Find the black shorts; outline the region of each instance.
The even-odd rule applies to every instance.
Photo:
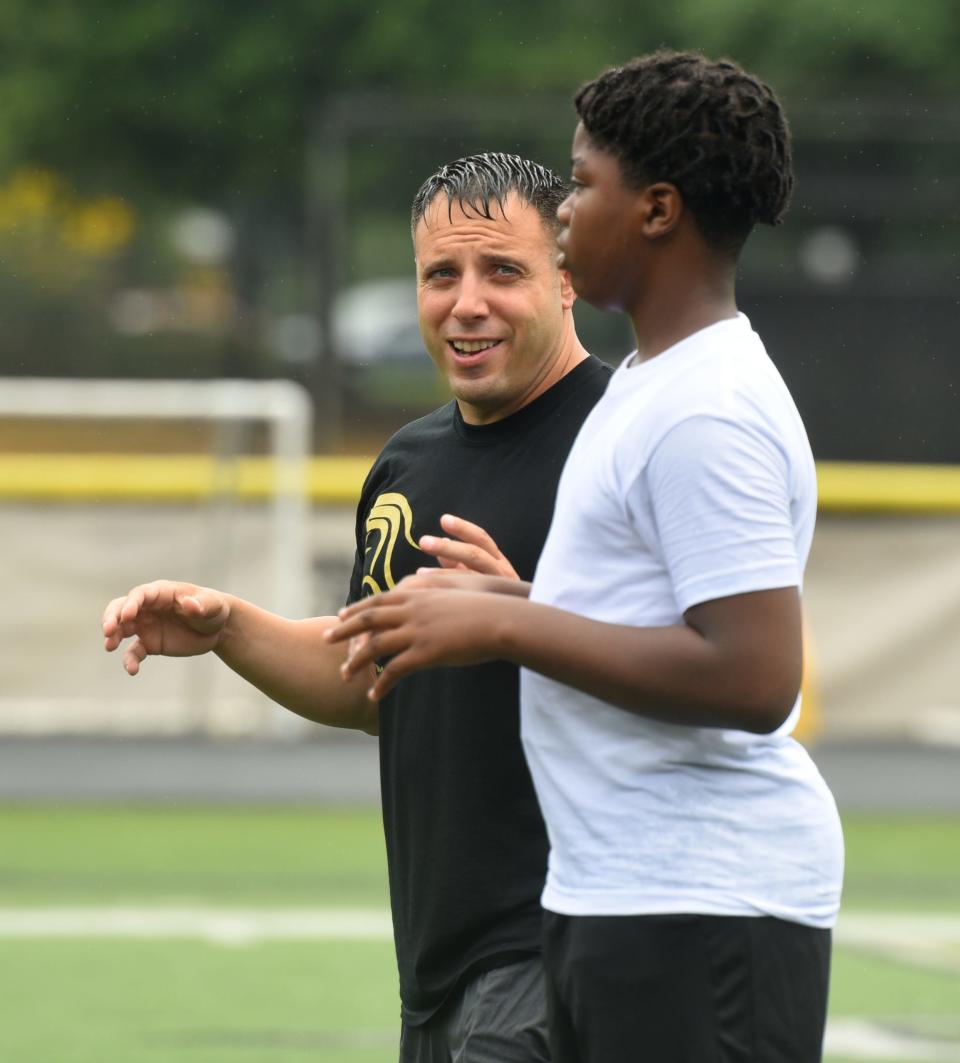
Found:
[[[828,990],[831,931],[813,928],[772,918],[722,917],[695,915],[633,916],[565,916],[545,912],[544,932],[549,1030],[553,1063],[818,1063],[821,1059]]]
[[[539,956],[473,975],[426,1023],[416,1026],[403,1025],[401,1032],[400,1063],[550,1063],[546,1030],[546,1009],[542,960]]]

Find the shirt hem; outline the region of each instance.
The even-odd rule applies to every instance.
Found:
[[[724,903],[707,900],[701,896],[693,897],[674,896],[670,899],[640,898],[633,895],[581,893],[575,895],[565,894],[549,887],[544,892],[541,903],[545,910],[564,916],[629,916],[682,914],[741,917],[771,917],[820,929],[830,929],[835,925],[839,909],[839,903],[834,907],[817,912],[803,911],[787,906],[757,902]]]

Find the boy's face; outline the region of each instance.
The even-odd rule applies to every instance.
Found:
[[[563,229],[557,241],[561,250],[560,267],[569,271],[575,292],[596,307],[625,311],[636,294],[637,271],[639,266],[637,240],[633,237],[639,194],[624,183],[619,161],[611,154],[597,147],[591,140],[582,124],[578,124],[573,140],[572,157],[571,193],[558,209],[558,217]]]

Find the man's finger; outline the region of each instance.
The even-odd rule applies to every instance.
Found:
[[[351,638],[348,643],[345,660],[351,661],[363,648],[369,640],[369,634],[365,634]]]
[[[502,560],[503,556],[496,543],[486,530],[476,524],[451,514],[443,514],[440,519],[441,525],[448,534],[454,536],[458,539],[476,546],[492,557]]]
[[[212,634],[225,624],[229,616],[229,605],[223,597],[215,593],[205,593],[201,590],[193,589],[188,593],[178,593],[173,596],[173,610],[195,630]]]
[[[129,675],[133,676],[138,674],[142,661],[148,656],[147,651],[141,640],[138,638],[132,641],[125,649],[122,660],[125,669]]]
[[[146,593],[145,588],[140,587],[133,590],[127,595],[120,608],[118,616],[121,624],[125,624],[135,619],[141,609],[145,603],[146,599]]]
[[[437,557],[444,568],[461,567],[486,575],[495,575],[499,573],[501,562],[487,551],[475,545],[446,538],[430,536],[423,536],[420,541],[421,548],[432,556]]]
[[[126,600],[126,596],[122,596],[111,600],[104,610],[102,617],[102,629],[105,636],[110,637],[117,635],[120,624],[120,613],[123,605]]]

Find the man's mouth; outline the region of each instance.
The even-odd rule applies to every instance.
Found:
[[[486,339],[473,341],[461,340],[449,340],[448,342],[456,354],[461,355],[475,355],[490,349],[498,345],[502,341],[498,339]]]

